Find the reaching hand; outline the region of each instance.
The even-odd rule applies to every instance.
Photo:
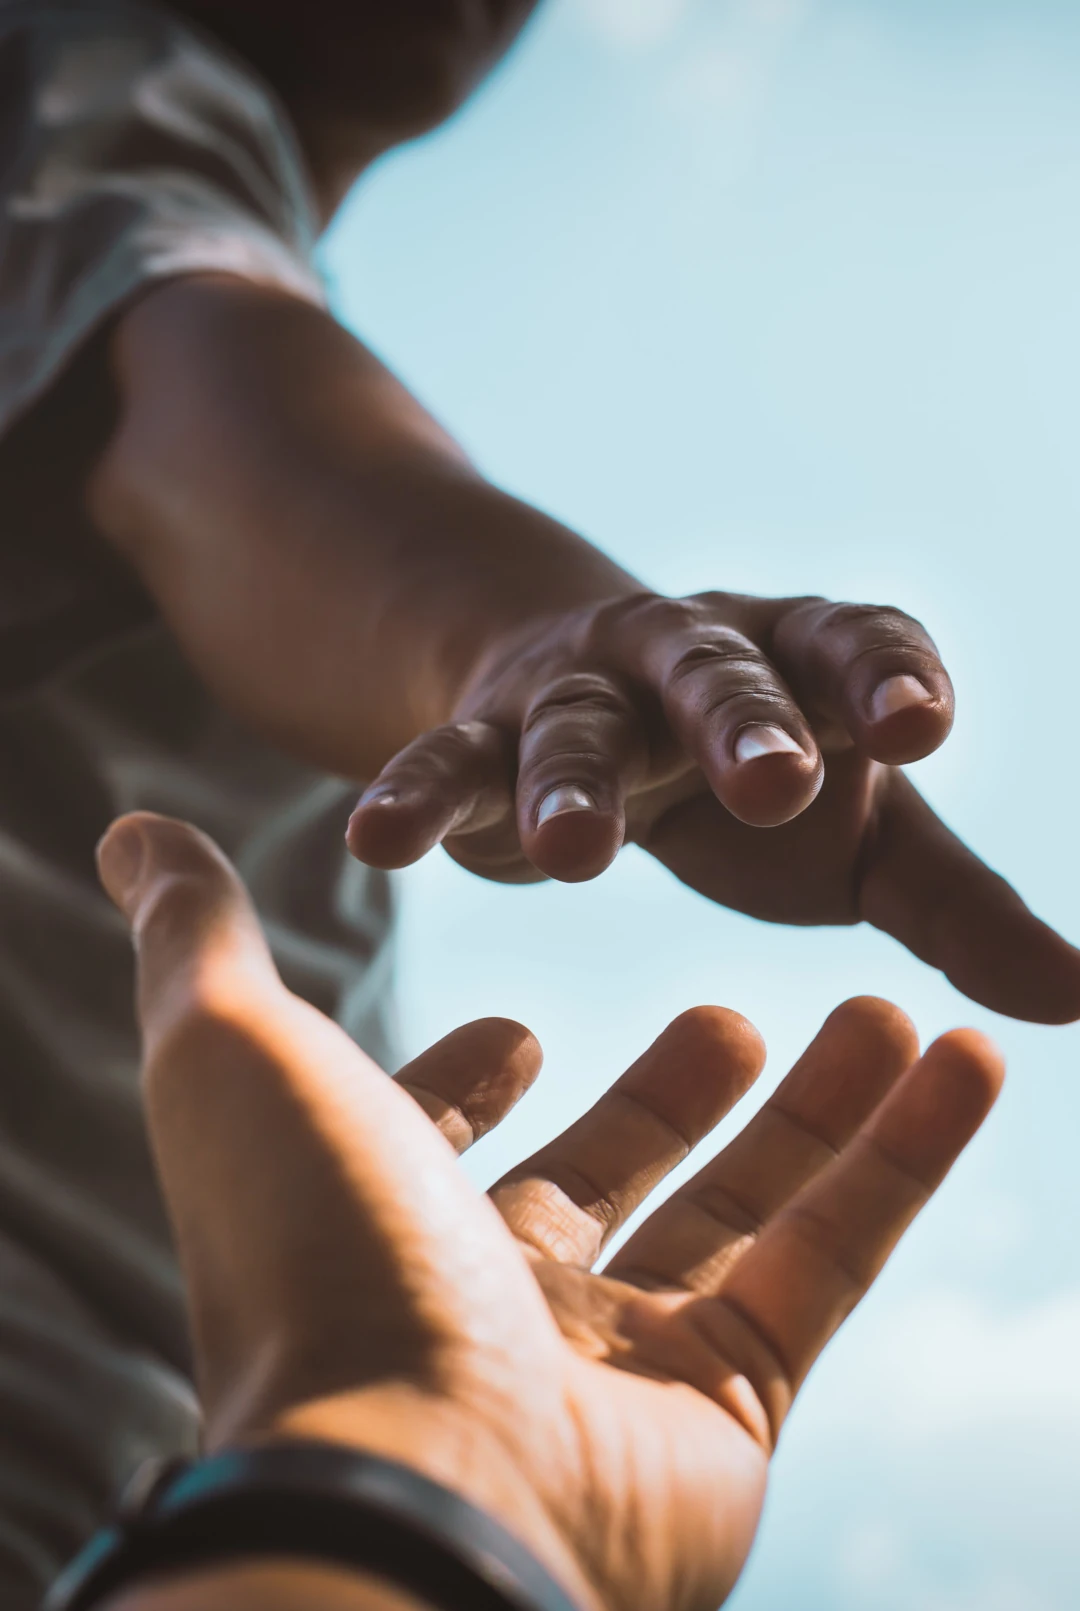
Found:
[[[911,1024],[886,1002],[855,1000],[833,1014],[800,1062],[738,1138],[651,1216],[599,1276],[590,1270],[611,1234],[749,1087],[763,1063],[763,1044],[747,1021],[715,1007],[683,1014],[584,1119],[500,1182],[487,1203],[472,1191],[434,1125],[333,1024],[283,989],[241,885],[218,851],[192,828],[142,814],[116,824],[101,846],[102,877],[137,935],[148,1123],[188,1285],[208,1445],[301,1433],[333,1438],[407,1461],[489,1509],[534,1550],[591,1611],[714,1611],[740,1575],[758,1521],[769,1459],[791,1401],[814,1361],[984,1118],[1001,1084],[995,1051],[972,1031],[944,1036],[920,1060]],[[462,1140],[497,1117],[536,1071],[536,1045],[518,1027],[494,1020],[460,1031],[407,1071],[428,1109]]]
[[[1032,915],[1014,891],[983,864],[938,820],[897,768],[934,752],[949,733],[953,712],[952,685],[931,641],[918,623],[897,611],[803,599],[772,601],[715,593],[681,601],[642,593],[531,623],[486,655],[449,725],[423,735],[391,761],[363,797],[350,825],[349,845],[359,859],[380,867],[407,866],[441,841],[456,860],[482,876],[513,881],[593,878],[609,865],[626,837],[643,845],[687,884],[719,903],[770,921],[803,924],[871,923],[894,936],[979,1003],[1016,1017],[1059,1023],[1080,1017],[1080,953]]]

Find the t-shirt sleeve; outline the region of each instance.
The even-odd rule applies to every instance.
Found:
[[[238,60],[158,5],[129,0],[0,0],[0,692],[23,683],[136,612],[136,591],[84,529],[58,486],[26,487],[33,460],[50,461],[41,433],[63,422],[65,441],[56,440],[56,469],[73,462],[71,405],[54,406],[62,379],[84,368],[98,334],[125,303],[154,282],[192,273],[225,272],[273,285],[321,305],[324,293],[311,259],[318,228],[310,188],[292,128],[272,92]]]

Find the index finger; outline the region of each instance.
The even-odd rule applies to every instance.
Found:
[[[500,1123],[533,1084],[543,1063],[539,1042],[523,1025],[509,1019],[489,1018],[461,1026],[424,1051],[398,1072],[394,1081],[408,1091],[458,1153],[464,1152]]]
[[[648,689],[659,704],[674,736],[700,768],[717,799],[739,820],[755,826],[776,826],[797,817],[817,796],[823,777],[822,760],[810,724],[783,677],[758,644],[732,619],[729,599],[708,595],[684,600],[644,595],[622,600],[601,618],[602,646],[624,673]]]
[[[447,1145],[409,1096],[382,1073],[340,1027],[283,987],[242,883],[216,845],[188,825],[140,812],[116,822],[98,849],[102,881],[132,925],[136,940],[148,1127],[186,1281],[204,1405],[215,1441],[227,1433],[252,1361],[275,1339],[272,1371],[258,1400],[259,1415],[346,1384],[360,1386],[392,1356],[395,1371],[424,1375],[439,1348],[471,1339],[487,1299],[487,1283],[500,1286],[542,1335],[549,1316],[495,1213],[473,1193]]]

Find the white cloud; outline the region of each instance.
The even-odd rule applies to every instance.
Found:
[[[784,1547],[794,1548],[805,1577],[825,1592],[806,1603],[834,1611],[1070,1611],[1080,1603],[1080,1560],[1073,1546],[1080,1509],[1080,1291],[1074,1284],[1056,1295],[1008,1311],[979,1296],[958,1294],[946,1286],[867,1306],[826,1353],[798,1406],[779,1456],[760,1557],[781,1562]],[[787,1567],[777,1565],[739,1611],[771,1611],[788,1589]]]
[[[1011,1314],[996,1314],[978,1300],[945,1292],[921,1296],[889,1314],[887,1334],[878,1337],[872,1351],[874,1383],[866,1382],[879,1401],[893,1435],[906,1443],[1000,1422],[1066,1421],[1080,1428],[1080,1292],[1067,1290],[1042,1303]]]

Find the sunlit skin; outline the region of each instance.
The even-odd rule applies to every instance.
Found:
[[[599,1276],[591,1270],[612,1234],[751,1086],[765,1059],[759,1035],[736,1012],[705,1006],[680,1016],[584,1118],[478,1198],[455,1163],[452,1149],[503,1114],[536,1074],[540,1052],[526,1030],[498,1019],[465,1028],[410,1066],[403,1082],[424,1093],[425,1113],[336,1027],[283,988],[238,879],[208,840],[181,825],[141,814],[114,825],[99,852],[104,884],[132,923],[137,943],[146,1105],[153,1144],[188,1286],[207,1447],[298,1433],[326,1437],[408,1461],[493,1512],[544,1560],[586,1611],[714,1611],[738,1579],[758,1523],[770,1457],[793,1398],[822,1348],[864,1292],[994,1103],[1003,1072],[995,1049],[971,1030],[945,1035],[920,1059],[913,1027],[896,1007],[867,997],[843,1005],[744,1131],[641,1225]],[[152,1585],[123,1600],[125,1611],[175,1611],[227,1602],[206,1572],[197,1584]],[[359,1581],[327,1604],[375,1608],[381,1591]],[[256,1587],[233,1578],[234,1605],[259,1604]],[[281,1611],[312,1602],[310,1584],[287,1596]],[[273,1562],[252,1572],[274,1581]]]

